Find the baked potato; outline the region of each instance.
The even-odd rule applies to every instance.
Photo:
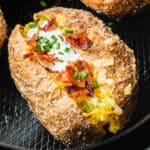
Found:
[[[0,8],[0,49],[1,49],[6,38],[7,27],[6,22],[2,11]]]
[[[93,143],[97,141],[109,132],[114,133],[114,134],[122,128],[128,120],[134,105],[137,86],[136,73],[136,67],[134,54],[133,50],[123,43],[118,36],[113,34],[110,29],[105,26],[102,21],[93,16],[92,14],[86,11],[59,7],[54,7],[34,14],[33,21],[28,23],[24,26],[20,25],[16,25],[10,36],[8,45],[9,63],[12,78],[14,79],[15,85],[28,102],[30,108],[36,117],[49,132],[57,139],[66,145],[77,146]]]
[[[150,5],[150,0],[81,0],[86,6],[90,7],[95,10],[99,13],[103,13],[110,16],[115,16],[120,17],[125,15],[128,14],[136,13],[139,10],[145,6]]]

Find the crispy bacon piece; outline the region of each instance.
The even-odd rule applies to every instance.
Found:
[[[54,54],[49,55],[44,53],[39,53],[41,54],[37,53],[36,52],[36,56],[42,60],[44,60],[48,62],[53,63],[56,61],[61,61],[57,58],[56,58]]]
[[[87,62],[78,60],[79,61],[77,61],[72,65],[74,66],[66,66],[66,67],[65,71],[64,71],[60,73],[59,72],[58,79],[59,80],[62,82],[67,83],[71,85],[74,85],[78,87],[85,87],[85,84],[86,78],[82,78],[79,80],[77,80],[74,76],[74,75],[76,71],[80,72],[84,71],[88,73],[89,75],[90,73],[89,66]]]
[[[85,87],[85,81],[83,80],[77,80],[74,76],[74,75],[76,71],[74,67],[72,66],[66,66],[66,67],[65,71],[64,71],[60,73],[59,74],[57,78],[59,81],[63,82],[68,85],[73,86],[81,87]]]
[[[46,32],[46,31],[50,31],[56,29],[57,25],[55,20],[53,19],[54,20],[50,20],[44,27],[40,28],[42,30]]]
[[[33,52],[29,52],[31,53],[28,53],[24,55],[23,56],[24,59],[33,57],[34,53]]]
[[[30,46],[32,51],[35,51],[37,46],[37,40],[36,42],[38,34],[34,34],[30,40],[28,42],[29,47]]]
[[[67,91],[67,93],[71,95],[71,96],[75,96],[84,95],[93,96],[94,92],[94,88],[92,82],[93,84],[92,74],[90,70],[90,68],[87,62],[79,60],[77,61],[71,66],[66,66],[66,70],[60,73],[59,72],[58,79],[59,81],[64,82],[67,86],[65,87]],[[74,75],[76,71],[80,72],[84,71],[88,73],[88,77],[79,79],[76,79]]]
[[[90,96],[93,96],[94,94],[94,88],[92,82],[91,84],[91,80],[87,80],[89,81],[86,81],[85,86],[88,90],[88,94],[86,95]]]
[[[75,67],[78,71],[87,71],[85,72],[90,73],[90,69],[89,64],[85,61],[79,60],[78,59],[74,65]]]
[[[67,83],[71,85],[73,84],[74,80],[75,80],[73,74],[74,76],[75,70],[72,66],[66,66],[66,70],[60,73],[59,72],[58,79],[59,80],[62,82]]]
[[[84,33],[76,33],[69,35],[64,35],[66,36],[66,40],[70,43],[73,48],[78,48],[84,50],[85,50],[89,49],[92,45],[92,41],[88,39],[87,35]]]
[[[86,61],[82,61],[78,60],[76,63],[76,68],[77,66],[78,70],[83,71],[85,71],[89,74],[87,79],[86,79],[84,84],[86,89],[88,89],[88,94],[86,95],[91,96],[93,96],[94,92],[93,81],[92,73],[90,67]]]
[[[66,87],[65,87],[68,94],[73,95],[71,96],[75,97],[83,95],[87,95],[88,94],[88,90],[86,88],[82,88],[74,86],[68,86]]]
[[[33,52],[31,52],[26,54],[22,57],[25,59],[28,58],[36,60],[39,59],[43,61],[47,61],[49,63],[54,63],[56,61],[60,61],[57,57],[56,59],[54,54],[49,55],[45,52],[41,53]]]

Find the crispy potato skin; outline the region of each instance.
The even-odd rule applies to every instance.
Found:
[[[61,91],[51,77],[51,73],[44,68],[36,62],[23,58],[23,52],[25,49],[25,40],[22,36],[19,30],[20,25],[16,25],[10,36],[9,41],[8,48],[9,58],[9,65],[12,77],[19,91],[21,92],[28,102],[30,108],[34,114],[37,118],[50,133],[65,144],[75,146],[80,145],[84,145],[95,142],[99,139],[100,133],[95,126],[90,123],[88,119],[83,117],[80,109],[76,106],[75,101],[69,97],[65,91]],[[99,72],[106,70],[107,72],[106,78],[113,78],[113,83],[108,86],[113,89],[113,93],[117,103],[126,112],[120,118],[121,123],[123,127],[133,109],[134,99],[129,96],[123,96],[123,89],[129,81],[135,88],[137,84],[136,77],[136,68],[134,55],[132,50],[125,45],[119,38],[118,36],[113,34],[101,21],[94,17],[91,13],[81,10],[63,8],[59,7],[48,9],[35,14],[33,19],[36,20],[38,15],[42,14],[46,14],[52,18],[56,18],[57,14],[67,16],[61,21],[59,25],[64,25],[76,31],[85,32],[88,36],[93,42],[93,46],[86,52],[80,51],[79,52],[85,59],[90,61],[96,64],[94,68],[102,68]],[[102,66],[96,62],[99,60],[105,58],[114,58],[114,64],[111,66]],[[109,45],[105,45],[105,40],[110,39],[108,38],[113,38],[117,40]]]
[[[4,42],[7,36],[6,35],[7,31],[7,27],[6,23],[2,10],[0,10],[0,48],[2,48]]]
[[[134,13],[136,12],[145,6],[150,5],[150,0],[81,0],[83,3],[89,7],[90,7],[95,10],[99,13],[103,13],[107,15],[120,17],[130,13]]]

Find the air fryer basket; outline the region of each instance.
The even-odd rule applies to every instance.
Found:
[[[112,141],[130,132],[150,118],[150,110],[149,112],[150,104],[150,91],[149,93],[150,85],[150,10],[147,10],[137,15],[132,17],[128,17],[124,18],[119,21],[114,20],[101,15],[96,14],[95,12],[87,8],[80,2],[76,0],[47,0],[47,7],[59,6],[70,7],[88,10],[92,12],[96,17],[103,19],[106,24],[110,22],[114,24],[112,28],[113,32],[118,34],[130,47],[134,49],[135,54],[137,61],[138,78],[139,82],[138,103],[129,123],[127,124],[125,128],[116,135],[110,135],[94,145],[90,145],[90,148],[103,145]],[[3,55],[0,58],[0,145],[9,146],[13,146],[23,148],[56,150],[58,149],[62,150],[67,148],[59,142],[54,139],[48,132],[39,122],[33,115],[29,109],[25,100],[21,96],[14,85],[10,75],[7,58],[7,42],[6,42]],[[25,1],[17,0],[1,0],[0,4],[5,15],[9,29],[9,34],[16,23],[24,24],[32,19],[32,14],[44,8],[45,7],[40,6],[40,0],[23,0]]]

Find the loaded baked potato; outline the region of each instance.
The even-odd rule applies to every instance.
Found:
[[[20,25],[16,25],[10,36],[8,45],[9,63],[11,74],[18,89],[26,99],[32,112],[47,130],[59,140],[65,144],[75,146],[80,145],[84,145],[98,141],[101,137],[105,136],[108,132],[117,133],[117,131],[124,127],[132,111],[134,106],[137,81],[136,78],[136,70],[135,59],[133,50],[123,43],[118,36],[113,34],[104,24],[90,13],[82,10],[54,7],[34,14],[33,21],[28,23],[24,26]]]
[[[6,22],[2,11],[0,8],[0,48],[2,48],[4,41],[6,38],[7,27]]]
[[[135,13],[139,10],[145,6],[146,6],[150,4],[150,0],[81,0],[86,6],[90,7],[95,10],[99,13],[103,13],[107,15],[120,17],[130,13]]]

